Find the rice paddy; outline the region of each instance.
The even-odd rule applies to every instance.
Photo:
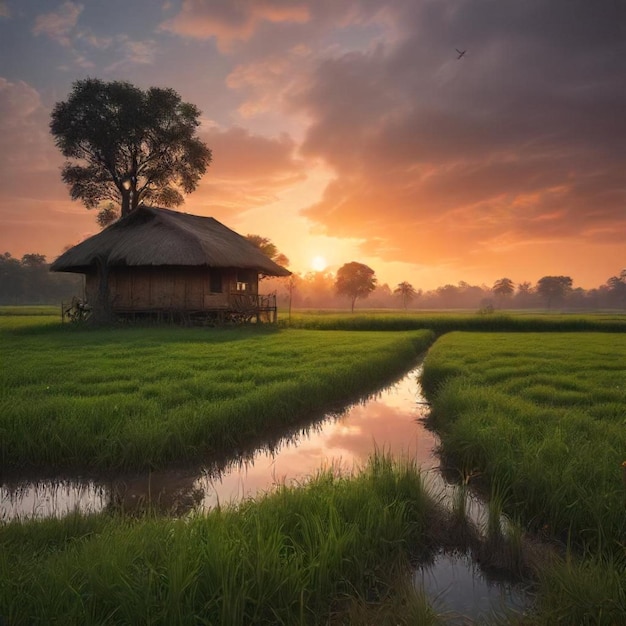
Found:
[[[451,463],[470,475],[479,476],[484,488],[496,487],[504,510],[527,528],[573,550],[568,562],[556,562],[541,573],[540,598],[542,620],[536,623],[618,623],[626,613],[626,517],[624,513],[626,494],[622,464],[626,456],[626,336],[621,334],[581,333],[510,334],[452,333],[439,339],[426,358],[422,380],[423,388],[433,403],[432,419],[442,437],[443,448]]]
[[[0,317],[0,349],[3,361],[0,384],[0,458],[2,470],[158,467],[238,447],[268,429],[286,428],[296,416],[315,415],[401,373],[442,334],[427,354],[422,382],[433,407],[432,421],[442,436],[444,460],[463,481],[459,494],[473,485],[493,500],[480,559],[493,559],[505,549],[513,566],[537,539],[555,546],[532,566],[537,605],[533,613],[497,623],[534,624],[619,624],[626,613],[626,408],[624,315],[526,316],[421,314],[293,315],[291,328],[218,330],[167,328],[83,329],[64,325],[41,314]],[[429,601],[410,584],[410,565],[433,554],[445,535],[462,531],[463,498],[446,518],[410,460],[394,461],[378,455],[359,473],[347,477],[325,470],[298,488],[284,486],[266,497],[180,519],[118,514],[70,515],[62,519],[0,525],[0,618],[11,624],[50,623],[393,624],[441,624]],[[500,510],[513,520],[505,547],[501,543]]]
[[[281,428],[365,392],[407,369],[434,339],[429,331],[398,333],[364,333],[242,328],[222,330],[167,328],[122,328],[94,330],[55,326],[46,318],[3,318],[0,338],[3,366],[0,375],[0,461],[3,468],[87,469],[150,468],[202,458],[236,448],[267,432]]]
[[[351,623],[354,615],[376,614],[377,623],[438,623],[426,600],[407,584],[411,558],[433,546],[430,528],[435,528],[433,503],[424,490],[418,470],[410,463],[396,464],[379,455],[357,477],[340,476],[328,469],[300,488],[285,488],[257,501],[248,501],[236,509],[226,508],[183,519],[148,517],[138,519],[100,516],[70,516],[60,520],[7,524],[0,533],[0,615],[11,625],[42,623],[87,624],[292,624]]]

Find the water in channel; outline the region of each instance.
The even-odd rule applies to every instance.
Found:
[[[83,480],[78,479],[4,482],[0,487],[0,521],[64,515],[77,509],[83,512],[100,512],[114,503],[129,509],[147,499],[176,514],[198,508],[208,510],[216,505],[234,502],[269,491],[278,484],[299,484],[325,466],[346,470],[361,467],[376,448],[397,457],[405,456],[414,459],[421,467],[426,480],[452,506],[458,487],[447,482],[440,471],[437,436],[423,425],[429,409],[422,395],[419,380],[421,368],[417,367],[404,375],[400,380],[340,412],[326,415],[322,420],[287,437],[214,467],[156,472]],[[428,594],[437,610],[445,612],[450,616],[450,623],[468,623],[464,619],[478,620],[507,608],[522,611],[528,608],[529,600],[517,586],[489,578],[473,561],[469,554],[442,553],[432,563],[415,571],[414,584]],[[485,504],[467,494],[466,513],[478,527],[484,527],[488,514]]]

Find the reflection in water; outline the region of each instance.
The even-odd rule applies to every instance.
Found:
[[[231,503],[269,491],[277,484],[296,484],[315,474],[322,467],[331,466],[349,470],[364,463],[375,448],[396,455],[410,455],[427,470],[438,466],[435,450],[437,442],[434,434],[423,427],[418,418],[426,415],[418,379],[420,367],[407,373],[401,380],[339,413],[329,413],[314,424],[299,428],[286,436],[278,437],[253,450],[241,452],[235,457],[210,466],[181,470],[119,475],[103,478],[84,480],[78,478],[6,483],[0,487],[0,520],[35,517],[62,516],[76,509],[82,512],[97,512],[109,507],[122,507],[128,512],[149,503],[163,511],[179,515],[193,508],[209,509],[217,504]]]
[[[423,425],[428,410],[421,394],[419,379],[421,367],[407,373],[400,381],[339,413],[331,413],[315,423],[298,429],[286,436],[278,437],[253,450],[240,452],[235,458],[198,469],[155,472],[82,481],[78,479],[5,484],[0,487],[0,521],[15,518],[61,516],[76,509],[82,512],[95,512],[114,507],[131,513],[149,503],[163,511],[179,515],[192,509],[208,510],[218,504],[235,503],[268,491],[280,484],[299,484],[323,467],[331,467],[349,471],[365,464],[369,456],[377,449],[396,456],[407,456],[420,465],[427,484],[444,495],[443,503],[452,508],[460,493],[465,500],[465,512],[478,528],[484,528],[488,514],[486,506],[457,485],[450,484],[443,477],[436,452],[439,443],[436,435]],[[490,583],[467,555],[453,556],[442,554],[429,567],[419,568],[414,575],[415,584],[422,587],[445,611],[477,617],[495,609],[500,602],[514,608],[524,606],[523,596],[513,588]]]
[[[414,575],[414,582],[430,597],[435,611],[447,613],[447,624],[467,624],[468,615],[473,620],[483,624],[491,617],[513,610],[522,613],[528,606],[528,598],[521,588],[502,581],[495,582],[487,579],[469,555],[465,553],[452,554],[442,553],[437,556],[433,565],[427,568],[417,570]]]
[[[0,522],[15,518],[25,519],[32,518],[59,517],[76,510],[82,513],[87,513],[100,511],[106,507],[110,499],[110,491],[103,486],[90,481],[70,480],[42,480],[13,486],[9,484],[1,485],[0,490]]]
[[[298,484],[317,472],[322,467],[332,467],[348,471],[364,464],[376,448],[397,456],[411,456],[427,470],[439,464],[434,450],[437,444],[434,434],[426,429],[417,419],[425,416],[425,407],[415,402],[421,398],[418,380],[419,369],[410,372],[396,384],[382,391],[365,402],[352,406],[339,416],[335,415],[305,433],[279,443],[270,450],[260,450],[250,460],[232,463],[216,477],[208,475],[199,479],[198,484],[204,492],[203,507],[208,508],[218,503],[235,502],[269,490],[279,484]]]

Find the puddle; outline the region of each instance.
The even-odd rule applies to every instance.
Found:
[[[165,511],[180,515],[192,509],[208,510],[218,504],[233,503],[270,491],[278,484],[297,484],[306,480],[325,465],[347,470],[363,465],[375,448],[396,456],[409,456],[421,466],[427,484],[436,492],[443,494],[443,503],[452,508],[460,495],[464,498],[466,515],[478,530],[486,528],[489,507],[466,491],[446,481],[436,451],[440,441],[423,423],[428,411],[419,383],[421,368],[417,367],[406,374],[396,383],[349,407],[345,411],[328,415],[311,427],[302,429],[249,454],[219,466],[138,474],[119,475],[97,480],[45,480],[27,483],[5,483],[0,488],[0,520],[62,516],[76,509],[82,512],[98,512],[112,506],[123,506],[127,511],[148,500]],[[425,589],[436,609],[449,613],[452,625],[469,623],[463,615],[475,620],[499,610],[503,606],[520,611],[530,603],[521,590],[505,583],[487,578],[468,555],[440,554],[430,566],[417,569],[414,575],[414,584]]]
[[[489,619],[512,612],[521,614],[529,607],[529,599],[522,588],[504,581],[496,581],[488,579],[468,554],[455,553],[451,554],[440,553],[430,567],[418,569],[414,574],[414,584],[423,590],[430,599],[434,609],[444,617],[447,624],[456,625],[475,623],[483,623]]]

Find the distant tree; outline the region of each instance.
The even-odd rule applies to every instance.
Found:
[[[484,299],[488,299],[491,295],[491,289],[486,286],[471,285],[464,281],[460,281],[458,284],[459,294],[459,305],[465,308],[472,308],[480,305],[480,304]]]
[[[15,258],[9,253],[0,254],[0,304],[29,304],[58,303],[70,299],[73,295],[82,293],[82,276],[67,273],[57,274],[51,274],[45,255],[34,253],[23,254],[21,261]]]
[[[501,307],[506,300],[511,297],[515,290],[515,283],[510,279],[505,277],[495,281],[493,287],[490,289],[497,298],[500,303]]]
[[[608,290],[609,299],[618,306],[622,307],[626,305],[626,268],[618,276],[614,276],[608,279],[606,283]]]
[[[580,287],[569,290],[567,297],[567,303],[568,307],[587,308],[589,305],[589,301],[587,291]]]
[[[397,285],[397,286],[394,290],[394,294],[401,297],[404,309],[407,309],[408,303],[412,301],[417,295],[415,288],[408,282],[404,281]]]
[[[196,136],[200,113],[195,105],[183,102],[175,90],[152,87],[144,91],[127,82],[107,82],[97,79],[88,78],[74,82],[68,101],[57,103],[52,111],[50,129],[58,148],[67,159],[62,170],[62,179],[69,186],[72,199],[82,201],[88,209],[96,208],[102,201],[112,201],[119,205],[122,218],[136,208],[140,203],[157,204],[168,207],[177,206],[183,203],[182,192],[189,193],[195,189],[211,160],[211,150]]]
[[[459,295],[460,292],[459,287],[451,284],[446,284],[441,286],[436,289],[436,293],[441,305],[446,308],[456,306],[458,305]]]
[[[29,253],[22,256],[21,262],[24,267],[33,268],[40,268],[46,266],[46,256],[41,254],[33,253]]]
[[[572,287],[573,282],[571,277],[565,276],[543,276],[537,283],[536,289],[538,294],[545,299],[548,308],[550,308],[554,302],[563,300]]]
[[[375,289],[370,293],[369,297],[372,307],[383,308],[395,307],[395,301],[396,299],[393,294],[391,289],[387,283],[377,283]]]
[[[16,304],[20,302],[24,292],[24,274],[22,265],[19,260],[13,257],[10,252],[6,252],[0,256],[0,304]]]
[[[535,300],[534,290],[531,283],[527,281],[516,284],[518,285],[514,297],[516,306],[523,307],[528,307],[532,305],[534,298]]]
[[[493,293],[498,296],[503,297],[507,297],[513,294],[515,290],[515,286],[513,281],[506,277],[496,280],[492,288]]]
[[[375,276],[375,272],[369,266],[356,262],[351,262],[343,265],[337,272],[335,283],[335,288],[338,295],[342,295],[348,297],[351,302],[351,310],[353,313],[355,303],[358,298],[366,298],[375,289],[377,280]]]
[[[289,260],[283,253],[279,252],[275,244],[268,238],[253,234],[246,235],[246,239],[273,261],[279,265],[286,267],[289,265]]]

